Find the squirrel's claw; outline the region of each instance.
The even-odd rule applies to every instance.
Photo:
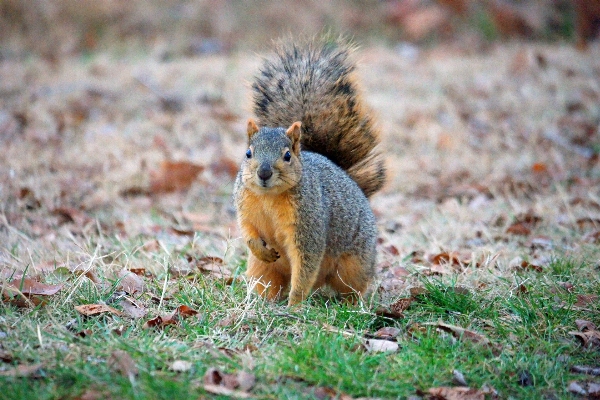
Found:
[[[280,257],[279,253],[275,249],[266,247],[266,242],[260,238],[247,240],[248,246],[254,256],[260,260],[266,263],[271,263],[277,261]]]

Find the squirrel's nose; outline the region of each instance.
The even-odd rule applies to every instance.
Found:
[[[269,165],[262,165],[259,169],[257,173],[259,178],[264,181],[267,181],[273,174],[273,172]]]

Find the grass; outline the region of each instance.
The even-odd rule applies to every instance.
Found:
[[[351,306],[317,295],[296,310],[268,303],[247,292],[247,286],[239,281],[230,286],[208,276],[180,277],[168,283],[179,287],[178,293],[164,304],[164,311],[183,303],[199,311],[200,316],[162,330],[142,329],[143,322],[159,311],[154,305],[147,317],[137,320],[105,314],[93,317],[80,316],[72,307],[77,304],[92,302],[114,302],[118,294],[116,280],[99,289],[89,284],[74,285],[77,276],[67,276],[64,289],[47,306],[30,309],[19,309],[5,303],[0,304],[0,329],[5,335],[1,343],[3,351],[12,355],[14,365],[42,363],[41,375],[38,379],[1,377],[4,398],[76,398],[92,390],[113,398],[191,399],[208,395],[202,388],[202,377],[208,368],[215,367],[227,372],[245,370],[254,373],[258,381],[251,394],[259,398],[312,398],[316,387],[324,386],[355,397],[403,398],[436,386],[454,386],[452,370],[460,370],[471,387],[491,386],[499,392],[501,398],[569,398],[566,388],[569,381],[578,377],[569,373],[570,366],[597,364],[597,351],[583,349],[568,332],[576,329],[574,319],[598,320],[599,304],[589,304],[587,310],[573,309],[578,294],[600,294],[600,282],[591,265],[560,258],[553,261],[546,273],[529,272],[516,277],[514,282],[505,281],[495,290],[469,291],[453,290],[453,283],[435,279],[421,279],[427,292],[416,299],[400,320],[375,315],[373,305]],[[366,352],[361,344],[362,338],[383,326],[400,327],[399,350],[392,354]],[[485,335],[500,348],[498,352],[436,331],[435,327],[424,324],[438,321],[467,328]],[[133,381],[110,368],[107,361],[116,349],[127,351],[139,369],[139,374]],[[190,361],[193,368],[179,374],[168,367],[176,360]],[[515,282],[526,282],[526,293],[498,296],[499,292],[509,293]],[[525,371],[531,376],[531,386],[522,386],[518,379]],[[575,283],[573,293],[566,292],[560,284],[566,280]],[[149,291],[158,296],[161,290],[158,278]],[[75,333],[90,329],[91,335],[79,338]]]

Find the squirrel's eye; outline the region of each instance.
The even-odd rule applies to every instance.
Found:
[[[289,162],[291,159],[291,155],[290,151],[286,151],[286,152],[283,157],[284,161]]]
[[[249,148],[246,152],[246,156],[248,159],[252,157],[252,152]]]

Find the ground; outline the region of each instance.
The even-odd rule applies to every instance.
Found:
[[[3,293],[0,305],[0,380],[12,399],[36,393],[39,398],[161,397],[196,398],[211,393],[262,398],[351,396],[388,398],[433,395],[430,389],[470,385],[473,396],[528,398],[567,398],[577,393],[568,383],[574,380],[591,393],[594,379],[571,371],[576,366],[598,367],[599,331],[578,321],[600,323],[600,161],[600,47],[593,45],[583,53],[566,44],[502,42],[476,52],[464,46],[442,45],[427,49],[411,45],[362,47],[357,53],[363,93],[379,123],[389,170],[389,184],[371,200],[380,231],[378,276],[370,294],[359,306],[346,305],[319,293],[295,310],[260,300],[243,277],[246,257],[231,202],[232,180],[245,151],[245,123],[251,115],[248,83],[260,64],[260,55],[248,52],[169,59],[153,53],[126,54],[98,53],[52,60],[18,57],[0,61],[0,275]],[[381,327],[396,328],[391,351],[375,351],[368,342]],[[97,315],[75,307],[90,304],[109,305],[113,310]],[[245,371],[257,381],[246,385],[240,376],[222,374]],[[465,375],[467,383],[457,384],[455,369]]]

